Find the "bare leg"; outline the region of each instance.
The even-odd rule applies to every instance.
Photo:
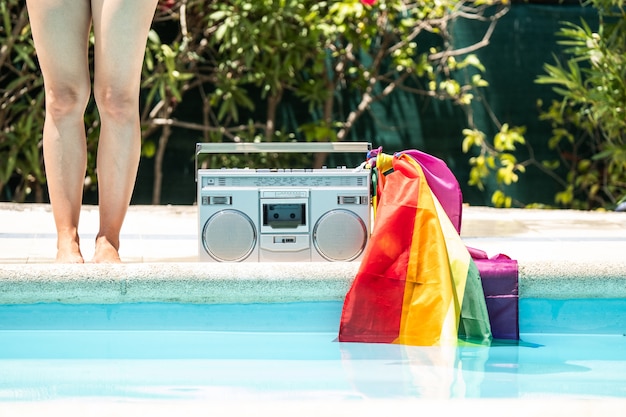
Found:
[[[57,232],[57,262],[83,263],[79,245],[78,227],[86,164],[86,144],[84,122],[84,111],[90,95],[90,82],[88,60],[88,35],[90,24],[90,6],[87,0],[27,0],[33,38],[44,79],[46,102],[46,114],[43,133],[43,145],[45,166],[50,199]]]
[[[95,63],[94,92],[101,119],[101,128],[97,161],[99,196],[100,224],[93,261],[106,263],[119,262],[119,238],[121,229],[130,201],[134,187],[140,154],[141,140],[139,113],[139,95],[142,67],[147,37],[157,4],[157,0],[91,0],[95,40]]]

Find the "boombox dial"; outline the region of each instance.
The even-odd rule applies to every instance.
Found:
[[[198,170],[199,240],[199,258],[204,261],[223,262],[248,262],[353,261],[361,258],[369,238],[370,228],[370,173],[368,169],[354,169],[339,168],[333,169],[299,170],[205,169]]]

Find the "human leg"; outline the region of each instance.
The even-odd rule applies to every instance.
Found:
[[[88,59],[88,36],[90,25],[90,6],[88,1],[80,0],[27,0],[32,34],[44,80],[46,113],[43,131],[43,143],[44,159],[49,195],[57,232],[57,262],[83,263],[79,244],[78,227],[86,165],[86,143],[84,123],[84,113],[90,94],[90,83]]]
[[[142,67],[147,37],[157,4],[157,0],[91,0],[95,42],[95,58],[94,93],[101,120],[101,129],[98,149],[97,164],[99,195],[100,225],[93,262],[119,262],[119,235],[130,201],[134,187],[140,154],[141,138],[139,112],[139,95]]]

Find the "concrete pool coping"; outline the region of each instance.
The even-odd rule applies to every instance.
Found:
[[[94,264],[70,265],[54,263],[56,235],[49,205],[0,203],[0,303],[66,302],[72,303],[167,302],[210,303],[314,301],[342,300],[358,268],[358,263],[218,263],[197,261],[198,222],[196,206],[131,206],[122,232],[121,265],[100,265]],[[626,298],[626,213],[567,210],[503,209],[466,206],[463,212],[462,237],[466,245],[486,251],[490,256],[503,253],[518,261],[520,276],[520,298]],[[82,209],[80,229],[84,257],[90,259],[98,223],[98,207],[86,206]]]

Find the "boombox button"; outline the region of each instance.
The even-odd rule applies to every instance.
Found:
[[[275,236],[273,240],[274,240],[274,243],[284,243],[282,244],[296,243],[296,238],[292,236],[287,236],[281,237]]]

